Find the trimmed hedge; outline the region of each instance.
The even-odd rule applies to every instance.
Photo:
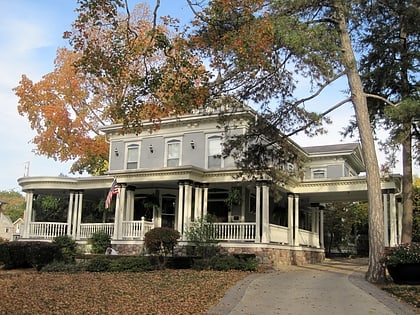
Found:
[[[192,268],[196,270],[211,270],[226,271],[231,270],[252,271],[256,271],[258,267],[258,262],[254,254],[242,254],[241,255],[225,256],[216,256],[209,258],[205,258],[195,259]]]
[[[122,256],[120,257],[116,256],[110,257],[112,256],[102,255],[93,258],[86,262],[86,270],[92,272],[138,272],[149,271],[154,270],[153,266],[148,257],[142,256]]]
[[[0,262],[4,264],[4,269],[30,268],[33,267],[39,270],[44,266],[52,262],[59,252],[59,248],[57,244],[47,242],[31,241],[14,241],[0,244]]]

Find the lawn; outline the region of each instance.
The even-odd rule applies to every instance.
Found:
[[[227,290],[238,281],[246,277],[250,273],[235,271],[224,272],[216,271],[168,270],[139,273],[78,273],[74,274],[58,273],[40,273],[30,270],[15,270],[7,271],[1,270],[0,275],[0,314],[20,315],[29,314],[55,315],[66,314],[96,314],[100,315],[113,314],[203,314],[223,296]]]
[[[383,290],[394,296],[398,299],[412,305],[417,308],[420,308],[420,286],[418,285],[402,285],[390,284],[382,287],[382,291]]]

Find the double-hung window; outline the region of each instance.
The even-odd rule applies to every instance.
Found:
[[[181,141],[177,139],[173,139],[168,141],[167,142],[167,153],[166,166],[169,167],[173,167],[178,166],[180,165],[181,149]]]
[[[140,145],[138,144],[131,144],[127,145],[127,150],[126,169],[138,169],[139,167],[139,161],[140,149]]]
[[[222,166],[222,137],[220,136],[212,136],[208,138],[208,168],[221,168]]]

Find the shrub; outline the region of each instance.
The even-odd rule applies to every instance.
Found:
[[[34,266],[38,271],[44,266],[52,262],[57,255],[58,249],[58,245],[46,242],[25,242],[15,241],[6,243],[0,244],[0,260],[4,265],[5,269],[29,268]]]
[[[92,272],[107,272],[111,270],[111,260],[106,257],[107,256],[103,255],[92,258],[88,261],[86,266],[86,270]]]
[[[215,256],[211,258],[196,259],[194,260],[193,269],[198,270],[210,270],[226,271],[230,270],[253,271],[257,271],[258,263],[254,255],[247,255],[243,256],[239,255],[230,256],[229,254],[224,256]]]
[[[188,241],[192,243],[195,247],[189,246],[190,251],[192,249],[192,255],[201,256],[205,258],[212,257],[218,254],[220,250],[216,240],[214,231],[214,227],[211,216],[205,216],[207,217],[200,218],[196,221],[190,223],[186,231],[186,236]]]
[[[380,261],[387,266],[394,266],[400,264],[407,264],[420,263],[420,243],[413,243],[409,244],[401,244],[391,249],[391,251],[384,256]]]
[[[89,244],[93,245],[92,246],[92,253],[95,254],[104,254],[107,248],[111,246],[111,237],[104,230],[100,230],[92,234],[91,238],[89,240]]]
[[[60,236],[55,238],[53,241],[54,244],[57,244],[58,248],[58,254],[56,258],[59,261],[61,261],[67,264],[75,263],[75,259],[77,252],[77,244],[75,240],[74,240],[70,237],[66,235],[62,236]]]
[[[163,227],[159,227],[149,230],[145,235],[145,246],[149,252],[153,254],[166,255],[172,251],[177,242],[180,237],[180,233],[177,231],[170,228]]]
[[[166,265],[168,268],[175,269],[188,269],[192,268],[193,264],[193,257],[189,256],[175,256],[171,257],[168,257]]]
[[[118,257],[110,259],[111,262],[110,267],[110,271],[119,272],[139,272],[150,271],[154,269],[148,257],[142,256],[135,256],[131,257]]]
[[[108,256],[102,255],[93,258],[88,261],[85,267],[87,271],[94,272],[141,272],[154,270],[153,266],[149,258],[144,256]]]
[[[41,269],[42,272],[56,272],[75,273],[80,272],[85,270],[85,266],[84,264],[66,263],[62,261],[53,261],[52,263],[48,264]]]

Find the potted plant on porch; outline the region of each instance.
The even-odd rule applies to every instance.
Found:
[[[400,284],[420,284],[420,243],[412,243],[410,244],[400,244],[395,247],[390,249],[381,260],[385,265],[390,275],[395,283]]]

